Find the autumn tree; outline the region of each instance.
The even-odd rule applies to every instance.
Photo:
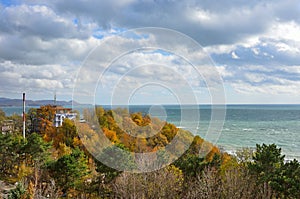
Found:
[[[52,141],[56,134],[56,129],[53,124],[54,119],[55,115],[55,108],[52,107],[54,106],[48,105],[44,106],[41,106],[37,111],[37,112],[36,116],[38,121],[37,124],[37,129],[41,134],[46,141]]]
[[[54,143],[53,143],[55,147],[57,147],[59,143],[65,143],[66,145],[67,146],[75,148],[74,147],[74,138],[78,137],[76,127],[73,121],[68,119],[65,119],[61,127],[58,127],[56,135],[54,139]]]

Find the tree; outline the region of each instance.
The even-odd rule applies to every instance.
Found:
[[[76,190],[80,185],[82,183],[83,177],[87,175],[88,173],[88,164],[87,159],[84,154],[80,149],[76,148],[74,148],[71,154],[65,155],[60,158],[56,161],[49,163],[48,168],[50,175],[54,178],[57,183],[62,189],[64,193],[66,193],[70,190],[72,189]]]
[[[5,112],[1,109],[0,110],[0,121],[3,121],[4,120],[6,116]]]
[[[182,196],[185,198],[192,198],[209,199],[222,198],[222,187],[221,178],[218,171],[215,168],[207,167],[200,173],[197,173],[196,177],[191,179],[189,179],[191,180],[186,182],[186,188],[183,193]]]
[[[42,134],[44,139],[47,141],[53,141],[51,140],[55,137],[56,131],[56,130],[53,124],[54,119],[56,110],[50,105],[45,105],[47,106],[42,106],[38,109],[36,114],[37,124],[37,131],[38,131]]]
[[[274,190],[275,190],[282,195],[279,195],[283,198],[300,198],[300,163],[295,159],[293,160],[288,162],[283,165],[280,171],[276,177],[270,183],[270,184]]]
[[[197,174],[203,171],[203,170],[207,164],[204,160],[205,159],[198,156],[199,155],[189,154],[185,154],[182,156],[173,163],[175,166],[182,170],[185,175],[185,177],[188,181],[191,177],[196,177]]]
[[[281,148],[276,148],[278,147],[274,144],[266,145],[267,144],[259,145],[257,143],[256,148],[256,152],[254,153],[253,160],[254,161],[249,164],[249,170],[256,174],[260,182],[268,182],[272,180],[274,176],[275,175],[276,175],[281,168],[284,163],[284,155],[281,155]]]
[[[51,143],[49,143],[45,142],[41,136],[35,133],[31,134],[27,138],[26,143],[24,146],[23,151],[28,157],[29,155],[30,161],[34,164],[41,164],[45,162],[48,158],[50,154],[48,150],[50,149],[51,145]]]
[[[253,149],[249,148],[243,148],[241,149],[236,151],[236,155],[237,161],[241,164],[245,165],[250,162],[252,161],[252,156],[253,158],[254,153]]]
[[[18,181],[19,177],[20,176],[18,176],[22,161],[24,158],[22,150],[24,146],[24,141],[21,136],[19,136],[11,134],[0,134],[0,162],[1,160],[0,169],[0,179],[8,181],[14,182]]]
[[[176,126],[172,124],[168,123],[166,123],[162,129],[161,132],[163,135],[167,137],[169,143],[170,142],[171,142],[176,135],[178,131],[178,127],[177,129]]]
[[[111,181],[121,173],[121,171],[117,170],[116,169],[111,167],[111,165],[119,166],[121,168],[125,168],[128,170],[132,170],[136,167],[135,166],[134,160],[129,150],[121,144],[116,144],[113,146],[105,148],[101,154],[99,155],[95,161],[97,166],[97,172],[105,175],[105,179],[106,183]],[[105,164],[101,162],[101,160],[105,160]]]
[[[67,146],[75,148],[74,147],[74,142],[73,144],[74,138],[78,136],[77,133],[76,127],[73,121],[68,119],[65,119],[63,122],[62,126],[58,128],[57,134],[54,138],[54,143],[53,143],[56,148],[58,147],[59,143],[65,143],[66,145]]]
[[[180,169],[176,168],[175,166],[171,165],[156,171],[144,173],[134,173],[124,172],[118,176],[112,184],[113,190],[114,195],[111,197],[122,198],[179,198],[182,191],[183,179],[183,175]]]
[[[134,169],[134,160],[130,153],[130,152],[124,145],[120,144],[116,144],[113,146],[111,146],[104,149],[98,157],[97,156],[95,160],[96,166],[96,170],[98,173],[97,179],[98,187],[98,193],[101,197],[105,198],[111,194],[111,189],[109,189],[106,185],[110,183],[114,180],[117,179],[115,178],[123,172],[112,167],[112,165],[118,166],[129,169]],[[101,162],[101,161],[105,160],[105,163]]]
[[[39,134],[33,133],[28,136],[26,141],[24,140],[17,135],[9,135],[5,136],[4,141],[6,141],[6,146],[4,151],[8,150],[3,155],[8,159],[5,159],[5,164],[2,165],[4,170],[3,174],[7,173],[9,177],[8,181],[14,182],[19,180],[19,185],[25,181],[30,185],[30,192],[26,192],[26,196],[27,195],[35,196],[36,192],[38,189],[38,184],[42,181],[40,177],[42,172],[42,168],[49,155],[48,149],[49,149],[52,143],[46,143]],[[18,187],[12,193],[11,197],[16,197],[21,191],[20,187]]]
[[[250,171],[257,179],[257,186],[262,186],[261,190],[263,191],[261,192],[270,192],[270,195],[273,195],[271,188],[276,191],[280,191],[276,185],[277,184],[276,182],[280,176],[281,170],[284,164],[284,155],[281,155],[281,148],[276,148],[278,147],[274,144],[266,145],[267,144],[258,145],[257,143],[256,147],[256,151],[253,156],[253,161],[249,163],[248,167]],[[274,193],[277,194],[279,193]]]
[[[28,110],[27,117],[26,117],[28,122],[27,123],[29,127],[29,131],[30,133],[37,132],[38,132],[38,124],[37,109],[35,108],[31,108]]]

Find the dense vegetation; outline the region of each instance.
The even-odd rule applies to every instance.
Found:
[[[5,134],[0,133],[0,181],[11,184],[18,183],[16,187],[8,193],[9,198],[139,198],[300,198],[300,163],[296,160],[285,162],[281,150],[275,144],[267,145],[257,145],[256,150],[245,149],[237,152],[235,157],[222,152],[216,147],[205,141],[198,136],[193,136],[188,132],[177,128],[172,124],[166,123],[139,113],[133,113],[129,114],[126,110],[120,109],[112,111],[97,107],[95,116],[87,110],[83,113],[87,121],[97,120],[105,135],[113,144],[129,154],[126,160],[130,166],[133,160],[129,152],[153,152],[163,148],[169,144],[176,135],[193,142],[183,155],[170,165],[166,165],[161,169],[156,171],[143,173],[122,172],[109,167],[94,158],[82,143],[88,140],[97,147],[97,143],[91,142],[98,139],[99,134],[86,123],[79,123],[75,125],[74,121],[66,119],[61,127],[55,128],[53,124],[53,113],[49,106],[45,106],[38,121],[39,131],[35,132],[32,124],[37,121],[36,109],[29,110],[27,117],[28,123],[26,141],[21,137],[21,118],[17,116],[6,117],[4,113],[0,110],[0,121],[10,119],[15,121],[16,127],[14,132]],[[204,156],[198,156],[204,146],[211,150]],[[80,138],[77,132],[78,130],[85,131],[85,136]],[[127,132],[134,133],[146,136],[140,137],[132,136]],[[108,154],[112,149],[108,147],[103,154]],[[177,154],[168,154],[168,158],[173,158]],[[152,132],[159,132],[152,136]],[[135,132],[138,128],[139,132]]]

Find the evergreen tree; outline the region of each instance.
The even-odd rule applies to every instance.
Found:
[[[19,179],[18,178],[19,171],[22,161],[23,159],[24,161],[24,157],[22,149],[24,148],[24,141],[21,136],[19,136],[11,134],[0,134],[0,162],[1,160],[0,169],[0,179],[15,182]]]
[[[276,148],[278,147],[274,144],[268,145],[265,144],[261,145],[256,144],[256,152],[254,153],[253,160],[254,161],[249,164],[249,169],[258,176],[260,182],[267,182],[272,181],[272,180],[275,174],[276,175],[281,168],[284,163],[284,155],[281,155],[281,148]]]
[[[80,149],[76,148],[71,152],[73,153],[69,154],[63,156],[56,161],[49,163],[48,167],[50,174],[55,180],[57,184],[61,187],[64,193],[71,189],[75,189],[79,187],[82,182],[83,184],[83,177],[87,175],[88,174],[88,170],[87,159],[84,154]]]

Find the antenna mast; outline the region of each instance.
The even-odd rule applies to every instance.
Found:
[[[25,141],[25,127],[26,123],[24,122],[26,122],[25,107],[25,91],[23,94],[23,137]]]
[[[56,89],[54,92],[54,105],[56,105]]]

